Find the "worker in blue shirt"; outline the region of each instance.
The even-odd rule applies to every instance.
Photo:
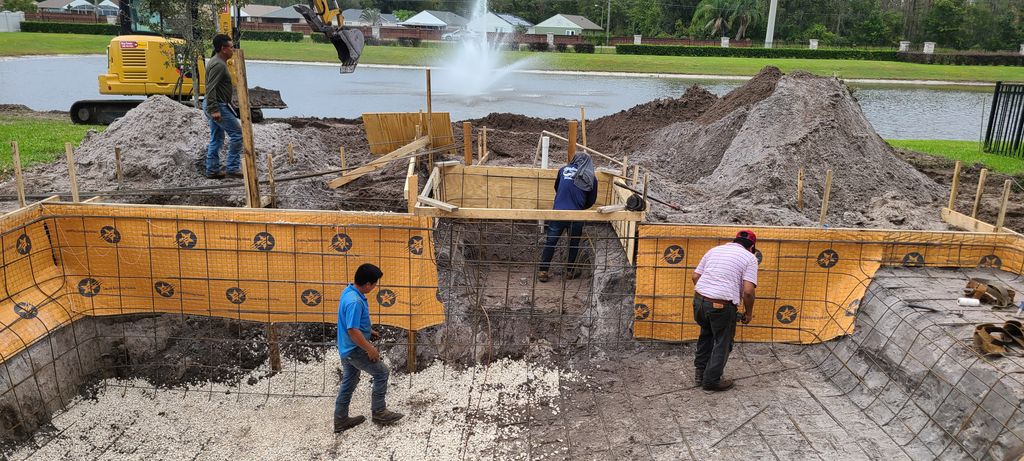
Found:
[[[576,154],[570,163],[559,170],[554,184],[555,192],[553,210],[585,210],[593,206],[597,198],[597,184],[595,170],[591,157],[585,152]],[[539,282],[547,282],[549,278],[548,271],[560,236],[568,227],[569,235],[568,263],[566,271],[566,279],[574,279],[578,274],[578,270],[574,267],[579,250],[579,243],[583,228],[583,222],[563,221],[548,221],[547,226],[545,247],[543,251],[538,276]]]
[[[363,416],[349,417],[349,405],[354,391],[359,381],[361,371],[367,372],[372,378],[372,394],[371,407],[372,419],[375,423],[383,425],[392,424],[400,419],[405,415],[387,409],[386,400],[387,385],[390,372],[388,367],[382,363],[380,353],[370,341],[379,339],[380,334],[372,327],[367,299],[365,295],[375,289],[383,274],[379,267],[369,263],[358,266],[354,278],[354,283],[348,285],[340,297],[338,317],[337,341],[342,367],[342,377],[334,414],[334,432],[339,433],[363,423],[367,419]]]

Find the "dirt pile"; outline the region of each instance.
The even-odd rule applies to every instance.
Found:
[[[124,177],[123,190],[213,186],[227,184],[241,184],[240,180],[208,180],[203,176],[205,155],[209,137],[207,121],[201,111],[179,104],[165,97],[155,96],[144,102],[101,132],[88,135],[75,153],[80,191],[109,191],[117,189],[114,148],[121,148]],[[273,154],[276,179],[340,168],[339,146],[345,146],[348,166],[359,165],[371,159],[362,130],[359,126],[336,124],[329,129],[296,128],[284,123],[254,124],[254,143],[261,182],[267,180],[267,153]],[[405,209],[402,193],[405,165],[395,164],[337,190],[330,189],[324,184],[337,175],[330,175],[279,183],[277,187],[278,206],[284,208],[327,209],[360,209],[382,211],[396,211]],[[111,201],[237,206],[245,203],[241,186],[230,189],[214,189],[173,196],[113,196]],[[60,160],[52,164],[35,167],[26,172],[27,188],[29,194],[65,193],[69,190],[66,161]],[[293,145],[294,163],[287,161],[288,145]],[[220,158],[223,165],[226,161],[227,139]],[[260,191],[266,196],[270,190],[265,184]],[[380,181],[396,183],[379,188]]]

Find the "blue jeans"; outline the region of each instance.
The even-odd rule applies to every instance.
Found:
[[[569,232],[569,240],[568,263],[570,269],[575,263],[579,250],[579,243],[583,228],[583,222],[561,221],[551,221],[547,223],[546,242],[542,255],[542,259],[539,270],[544,272],[548,271],[555,252],[555,248],[562,233],[568,228]]]
[[[717,309],[713,302],[708,301],[699,295],[695,295],[693,301],[694,317],[700,328],[700,334],[697,344],[694,364],[696,369],[703,370],[703,387],[716,385],[721,378],[732,348],[738,314],[736,305],[730,302]]]
[[[336,406],[334,416],[337,420],[349,417],[349,407],[353,393],[360,379],[361,370],[367,373],[372,377],[372,389],[371,412],[377,412],[386,409],[386,396],[388,380],[390,372],[387,366],[381,361],[371,362],[366,352],[360,348],[355,348],[349,356],[341,359],[343,375],[336,401]]]
[[[228,105],[223,103],[218,103],[220,107],[221,120],[218,122],[214,120],[207,114],[210,131],[210,142],[208,146],[205,165],[206,173],[217,173],[220,169],[220,159],[219,154],[223,144],[225,133],[229,139],[228,152],[226,162],[226,171],[231,172],[240,172],[240,155],[242,148],[242,132],[240,122]],[[206,100],[203,104],[204,113],[206,113]]]

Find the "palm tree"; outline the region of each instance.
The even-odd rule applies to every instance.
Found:
[[[737,24],[737,30],[735,40],[742,40],[746,32],[748,27],[764,19],[763,0],[733,0],[733,5],[731,14],[729,18],[730,22]]]
[[[382,16],[380,10],[372,8],[362,9],[362,12],[359,19],[368,23],[372,26],[380,26],[382,23]]]
[[[695,11],[692,23],[702,29],[710,32],[712,36],[721,36],[726,33],[731,25],[731,14],[734,9],[734,4],[736,0],[702,0]]]

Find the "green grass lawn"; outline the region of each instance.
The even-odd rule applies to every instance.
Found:
[[[822,75],[834,75],[844,78],[865,78],[911,80],[987,81],[1024,81],[1024,68],[1000,66],[963,66],[931,65],[878,61],[705,57],[637,56],[629,55],[519,52],[504,52],[502,58],[507,62],[529,59],[525,66],[530,69],[720,75],[739,76],[753,75],[766,65],[774,65],[787,72],[799,69]],[[0,33],[0,55],[10,56],[40,54],[103,54],[111,37],[89,35],[28,33]],[[337,58],[333,46],[307,40],[303,42],[243,42],[248,59],[314,62],[336,62]],[[444,55],[452,51],[450,47],[423,47],[419,48],[368,46],[359,62],[366,64],[423,65],[440,65],[444,63]]]
[[[981,152],[979,142],[975,141],[914,140],[888,140],[887,142],[894,147],[905,149],[955,160],[960,160],[968,164],[981,163],[991,170],[1006,174],[1015,175],[1024,173],[1024,159],[1009,157]]]
[[[17,141],[23,167],[34,164],[51,162],[64,154],[64,142],[71,142],[77,147],[89,129],[102,130],[103,126],[74,125],[69,120],[30,118],[0,115],[0,164],[0,175],[6,176],[13,171],[11,147],[11,141]]]

